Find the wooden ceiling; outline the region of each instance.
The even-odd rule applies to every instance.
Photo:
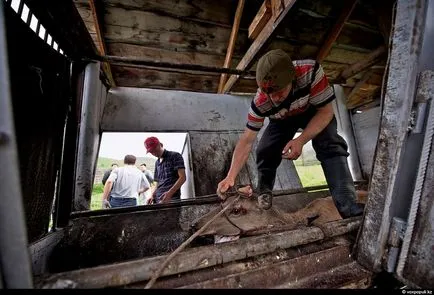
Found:
[[[236,30],[236,13],[239,0],[200,1],[192,0],[74,0],[75,5],[95,43],[100,54],[177,64],[188,64],[223,68],[227,53],[231,53],[230,39],[235,19],[233,55],[228,55],[228,68],[254,71],[257,59],[269,49],[282,48],[294,59],[319,59],[331,82],[343,85],[347,95],[349,108],[371,103],[379,97],[386,61],[392,11],[392,1],[368,0],[269,0],[272,9],[280,5],[280,17],[271,16],[269,22],[255,40],[249,38],[249,28],[264,0],[245,0],[243,8],[239,10],[239,29]],[[145,66],[133,66],[111,62],[104,65],[104,71],[115,86],[167,89],[214,93],[218,91],[221,73]],[[255,93],[257,87],[253,76],[228,76],[230,81],[225,84],[225,93]]]

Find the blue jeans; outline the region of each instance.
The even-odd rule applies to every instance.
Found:
[[[137,200],[134,198],[114,198],[110,196],[110,200],[109,201],[112,208],[122,207],[135,206],[137,205]]]

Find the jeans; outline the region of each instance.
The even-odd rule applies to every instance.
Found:
[[[110,196],[110,200],[109,201],[112,208],[122,207],[135,206],[137,205],[137,200],[134,198],[115,198]]]

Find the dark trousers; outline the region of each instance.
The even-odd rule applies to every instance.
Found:
[[[334,116],[331,121],[316,137],[312,139],[312,144],[317,158],[321,163],[331,194],[338,210],[343,218],[361,214],[363,210],[356,202],[356,194],[352,177],[348,167],[347,158],[349,156],[347,143],[337,132],[337,123]],[[296,116],[289,117],[283,120],[271,120],[264,133],[258,145],[257,150],[258,185],[257,190],[261,193],[273,190],[276,174],[276,170],[282,160],[282,151],[285,146],[294,136],[298,129],[304,129],[312,118],[317,112],[315,108],[311,107],[306,111]]]
[[[316,112],[316,108],[310,107],[308,110],[301,114],[289,117],[283,120],[270,120],[269,124],[266,129],[257,147],[258,188],[260,191],[273,189],[277,168],[280,164],[282,160],[282,151],[285,146],[294,136],[299,129],[304,129]],[[347,151],[348,147],[345,141],[341,136],[337,134],[337,124],[334,116],[332,120],[322,132],[321,132],[312,140],[312,144],[315,151],[317,159],[321,162],[326,159],[338,156],[343,156],[347,157],[349,154]]]
[[[125,207],[132,206],[136,206],[137,204],[137,200],[134,198],[114,198],[110,196],[109,201],[112,208]]]

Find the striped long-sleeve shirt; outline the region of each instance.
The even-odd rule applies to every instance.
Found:
[[[268,95],[264,93],[258,88],[257,92],[251,104],[248,115],[248,120],[246,125],[250,130],[259,131],[262,127],[267,116],[271,119],[282,119],[302,113],[311,105],[316,107],[320,107],[332,101],[335,97],[333,89],[329,84],[326,76],[320,64],[313,60],[294,60],[293,63],[295,67],[296,77],[293,82],[292,89],[287,98],[277,105],[270,99]]]

